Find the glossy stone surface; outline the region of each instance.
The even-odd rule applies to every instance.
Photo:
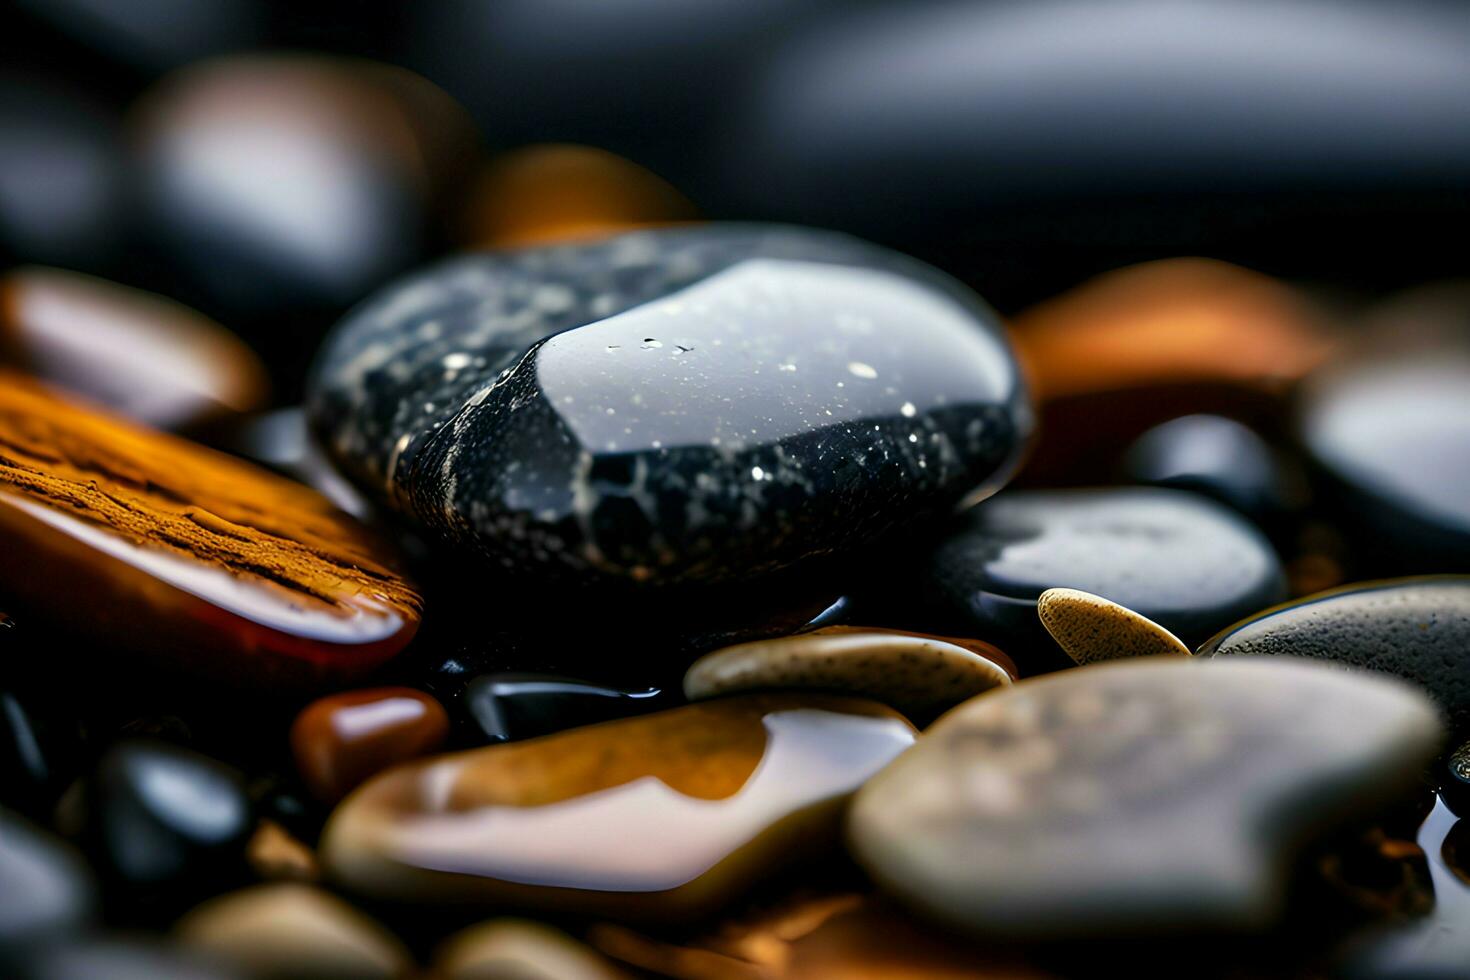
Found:
[[[70,778],[78,749],[79,733],[76,725],[49,704],[25,691],[0,688],[0,805],[10,806],[33,816],[45,816]],[[3,643],[0,639],[0,661],[4,661]]]
[[[1373,568],[1391,560],[1401,572],[1464,571],[1470,558],[1470,434],[1470,294],[1465,294],[1458,322],[1411,341],[1412,329],[1426,324],[1390,321],[1376,338],[1363,342],[1352,354],[1312,377],[1304,389],[1298,425],[1300,440],[1315,463],[1330,477],[1330,488]]]
[[[747,580],[815,556],[851,552],[890,532],[987,494],[1004,481],[1030,422],[1017,370],[995,318],[973,295],[918,263],[838,235],[751,224],[629,233],[605,241],[450,260],[386,289],[339,325],[319,358],[308,408],[331,454],[360,484],[445,542],[478,554],[506,572],[537,579],[671,584]]]
[[[1304,502],[1305,492],[1299,477],[1258,433],[1232,419],[1211,415],[1191,415],[1168,421],[1145,432],[1125,452],[1123,467],[1127,478],[1138,483],[1189,490],[1208,496],[1232,507],[1260,525],[1277,521]]]
[[[1286,871],[1304,837],[1380,805],[1415,784],[1421,767],[1437,749],[1442,732],[1432,703],[1402,682],[1295,661],[1149,659],[1090,666],[1029,680],[975,699],[944,716],[911,751],[859,790],[852,807],[848,833],[855,855],[892,894],[952,927],[1011,939],[1262,928],[1284,912]]]
[[[386,687],[352,691],[320,698],[302,710],[291,727],[290,740],[297,767],[308,788],[323,802],[335,802],[367,778],[393,765],[432,752],[442,744],[448,735],[449,719],[439,702],[424,692],[404,687]]]
[[[471,248],[512,248],[594,238],[642,227],[691,221],[697,216],[693,205],[662,178],[632,161],[595,147],[572,144],[537,144],[512,151],[496,158],[483,170],[468,206],[467,235]]]
[[[217,897],[189,911],[175,926],[174,934],[180,945],[234,965],[250,976],[264,980],[388,980],[406,976],[413,965],[405,946],[382,926],[332,894],[309,885],[289,883],[259,885]]]
[[[243,850],[253,826],[253,813],[240,772],[201,754],[163,742],[141,739],[117,743],[105,752],[85,785],[80,836],[84,848],[99,866],[128,888],[131,897],[157,898],[170,892],[219,889],[242,867]]]
[[[477,677],[467,685],[462,699],[464,707],[484,737],[491,742],[506,742],[545,735],[582,725],[593,724],[636,715],[668,706],[670,700],[659,689],[625,690],[558,675],[518,673],[493,673]]]
[[[264,365],[248,347],[219,324],[169,299],[80,274],[46,267],[22,267],[0,276],[0,360],[139,422],[166,430],[195,427],[221,416],[261,408],[266,401],[269,387]]]
[[[0,465],[0,537],[7,558],[0,566],[0,588],[40,616],[51,616],[112,650],[148,657],[187,673],[258,685],[311,686],[364,673],[403,647],[417,629],[420,601],[414,587],[396,570],[397,558],[385,544],[311,490],[234,459],[64,401],[14,373],[0,371],[0,439],[7,447]],[[76,616],[73,597],[88,596],[87,616]]]
[[[1458,875],[1447,859],[1452,837],[1466,825],[1444,803],[1439,801],[1419,832],[1418,841],[1427,859],[1435,897],[1435,909],[1419,921],[1380,930],[1380,934],[1351,943],[1336,975],[1346,980],[1457,980],[1464,977],[1470,960],[1470,882]]]
[[[1470,817],[1470,742],[1465,742],[1452,752],[1446,762],[1443,776],[1440,783],[1442,794],[1452,808],[1461,816]]]
[[[7,71],[0,73],[0,262],[41,262],[94,272],[109,270],[117,261],[125,224],[126,163],[117,120],[110,110],[78,94],[43,80]]]
[[[1470,164],[1470,112],[1461,96],[1470,82],[1463,52],[1468,33],[1458,5],[1433,3],[1406,8],[1294,0],[1263,7],[1224,0],[1202,0],[1183,7],[1168,0],[1142,0],[1098,6],[1079,0],[998,0],[984,3],[860,3],[771,42],[716,153],[722,172],[743,192],[736,209],[851,230],[969,263],[979,278],[1039,291],[1143,255],[1225,255],[1347,282],[1392,270],[1405,279],[1465,266],[1437,253],[1425,221],[1429,214],[1462,214]]]
[[[962,641],[907,632],[850,626],[832,626],[790,636],[740,644],[712,652],[697,660],[684,676],[684,693],[691,701],[756,690],[817,689],[869,698],[891,705],[915,722],[927,722],[948,708],[985,691],[1011,683],[1013,667],[1000,651],[980,641]]]
[[[847,795],[911,744],[914,730],[891,710],[869,702],[816,695],[769,695],[717,700],[517,743],[472,750],[397,767],[369,782],[333,812],[320,848],[328,874],[345,888],[377,898],[416,902],[505,904],[669,921],[702,916],[742,893],[756,880],[818,851],[831,839],[840,807]]]
[[[444,942],[435,954],[433,976],[438,980],[495,980],[498,976],[517,980],[628,980],[629,975],[590,948],[551,926],[529,920],[502,918],[480,923],[452,936]]]
[[[1024,651],[1055,649],[1036,615],[1036,599],[1050,588],[1071,588],[1101,596],[1143,615],[1193,645],[1226,625],[1285,598],[1285,584],[1279,560],[1262,534],[1232,511],[1208,499],[1183,491],[1148,488],[1117,489],[1009,492],[973,510],[931,556],[928,579],[954,612],[965,616],[977,635],[990,638],[1019,658]]]
[[[246,976],[205,958],[181,952],[171,945],[140,938],[93,938],[45,946],[22,960],[17,967],[17,980],[79,980],[83,978],[105,978],[109,980],[250,980]]]
[[[1174,259],[1146,263],[1106,273],[1020,312],[1014,320],[1013,339],[1042,411],[1041,435],[1024,471],[1029,480],[1076,483],[1113,477],[1117,462],[1131,441],[1152,427],[1190,414],[1211,413],[1270,425],[1281,416],[1288,387],[1324,361],[1335,345],[1322,315],[1303,295],[1285,283],[1227,263],[1198,259]]]
[[[0,952],[22,943],[55,938],[89,927],[96,913],[97,897],[91,873],[79,856],[66,844],[11,811],[0,809]]]
[[[330,57],[279,54],[220,58],[190,65],[166,77],[141,100],[132,117],[141,204],[151,237],[202,308],[217,315],[257,317],[284,310],[341,308],[414,261],[423,247],[435,196],[463,156],[472,156],[474,137],[453,101],[427,81],[401,69]]]
[[[1046,630],[1069,657],[1080,665],[1110,660],[1146,656],[1189,656],[1190,650],[1175,636],[1156,623],[1121,605],[1091,594],[1073,589],[1050,589],[1037,599],[1037,614]]]
[[[1203,657],[1282,655],[1322,659],[1395,675],[1425,690],[1444,709],[1452,731],[1462,738],[1470,736],[1470,576],[1444,576],[1385,580],[1346,586],[1276,607],[1235,625],[1206,642],[1195,653]]]

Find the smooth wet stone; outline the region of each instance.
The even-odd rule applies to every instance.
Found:
[[[1452,732],[1462,738],[1470,735],[1470,575],[1393,579],[1349,585],[1279,606],[1232,626],[1197,649],[1196,656],[1286,655],[1326,660],[1399,676],[1429,693],[1445,712]]]
[[[1092,594],[1073,589],[1050,589],[1037,599],[1037,614],[1046,630],[1069,657],[1081,666],[1108,660],[1154,656],[1190,656],[1190,650],[1174,635],[1156,623],[1123,606]]]
[[[358,490],[336,470],[312,438],[303,408],[296,406],[255,414],[238,420],[232,425],[210,431],[215,446],[285,475],[316,490],[342,510],[361,520],[368,521],[373,515],[373,508]]]
[[[971,511],[929,559],[928,581],[955,614],[963,616],[976,635],[991,639],[1014,656],[1056,649],[1037,616],[1036,599],[1050,588],[1071,588],[1107,598],[1157,623],[1189,644],[1197,643],[1227,625],[1285,598],[1285,583],[1280,561],[1263,535],[1234,512],[1213,501],[1184,491],[1148,487],[1057,491],[1012,491]]]
[[[1320,311],[1289,285],[1227,263],[1198,259],[1173,259],[1146,263],[1107,273],[1020,312],[1013,322],[1014,343],[1041,410],[1040,437],[1027,462],[1024,477],[1034,483],[1094,481],[1113,477],[1117,462],[1132,441],[1154,426],[1185,416],[1207,412],[1264,425],[1274,424],[1285,411],[1289,387],[1325,360],[1334,346]]]
[[[171,893],[196,893],[226,886],[243,868],[243,851],[255,822],[242,775],[231,767],[193,751],[153,740],[137,739],[115,744],[104,753],[83,789],[78,837],[94,862],[124,888],[132,899],[167,899]]]
[[[91,873],[79,855],[63,842],[13,812],[0,809],[0,950],[20,944],[65,936],[89,926],[96,914],[97,896]]]
[[[1304,386],[1297,423],[1298,436],[1307,454],[1327,477],[1325,494],[1341,511],[1346,530],[1355,537],[1365,568],[1391,567],[1402,572],[1464,571],[1470,559],[1470,384],[1470,288],[1458,295],[1458,310],[1423,310],[1423,301],[1401,300],[1397,312],[1381,312],[1377,324],[1344,356],[1312,376]]]
[[[1442,794],[1452,808],[1460,815],[1470,817],[1470,742],[1466,742],[1451,753],[1445,764],[1445,771],[1440,783]]]
[[[1439,801],[1419,832],[1418,842],[1427,858],[1436,906],[1425,918],[1408,924],[1379,930],[1376,934],[1350,943],[1334,976],[1347,980],[1463,980],[1470,962],[1470,882],[1458,876],[1446,857],[1452,836],[1465,825],[1444,803]]]
[[[141,99],[132,117],[140,206],[151,238],[192,299],[210,314],[258,319],[267,331],[272,313],[341,309],[418,259],[429,235],[436,199],[474,153],[475,137],[454,101],[430,83],[408,71],[370,62],[309,55],[235,55],[189,65],[163,79]]]
[[[864,700],[808,695],[755,695],[705,702],[520,743],[492,746],[399,766],[369,782],[337,808],[324,831],[321,852],[329,878],[352,891],[379,899],[439,904],[466,903],[566,910],[624,919],[682,920],[704,916],[743,892],[754,881],[824,850],[847,795],[913,743],[914,729],[891,710]]]
[[[469,682],[463,695],[463,705],[483,736],[491,742],[506,742],[545,735],[575,727],[629,717],[671,706],[670,699],[659,689],[625,690],[559,675],[504,672],[482,675]]]
[[[468,928],[445,940],[434,956],[432,975],[435,980],[606,980],[628,980],[629,975],[589,947],[556,928],[529,920],[503,918],[488,921]]]
[[[337,326],[318,359],[308,407],[330,453],[361,485],[438,537],[520,579],[667,585],[747,580],[812,558],[850,553],[889,533],[988,494],[1004,481],[1029,427],[1029,411],[1016,367],[994,315],[963,288],[907,258],[831,233],[758,225],[711,225],[625,234],[599,242],[453,259],[383,290]]]
[[[246,976],[208,958],[180,951],[173,945],[132,936],[91,938],[49,945],[22,960],[17,967],[16,980],[91,980],[96,977],[111,980],[251,980]]]
[[[1262,526],[1270,526],[1304,505],[1306,492],[1300,475],[1257,432],[1234,420],[1214,415],[1192,415],[1168,421],[1145,432],[1129,447],[1122,460],[1125,477],[1134,482],[1193,491],[1223,502]]]
[[[126,167],[118,121],[109,110],[48,80],[7,72],[0,73],[0,263],[40,262],[89,271],[106,271],[116,264],[126,227]]]
[[[163,429],[187,429],[231,414],[262,408],[268,398],[269,383],[265,368],[253,351],[221,325],[169,299],[80,274],[47,267],[22,267],[0,276],[0,360],[139,422]]]
[[[246,861],[257,877],[265,881],[287,881],[313,883],[320,879],[320,868],[314,851],[273,819],[261,819],[246,846]]]
[[[630,160],[595,147],[573,144],[536,144],[503,154],[484,167],[467,207],[466,234],[471,248],[510,248],[594,238],[643,227],[691,221],[698,215],[693,205],[661,177]]]
[[[79,726],[51,705],[20,690],[0,688],[0,805],[10,806],[33,816],[45,816],[72,776],[80,746]],[[0,638],[0,662],[8,655]]]
[[[1094,271],[1157,255],[1228,255],[1253,265],[1346,282],[1420,277],[1465,266],[1440,253],[1424,223],[1427,215],[1463,214],[1470,170],[1467,33],[1458,4],[1433,3],[1402,7],[1291,0],[1265,7],[1226,0],[1141,0],[1099,6],[1080,0],[999,0],[983,3],[858,3],[771,42],[735,104],[729,134],[712,155],[739,197],[730,210],[852,230],[962,263],[982,280],[1034,295]]]
[[[818,689],[870,698],[890,705],[917,722],[927,722],[948,708],[985,691],[1012,683],[1014,668],[1004,654],[982,641],[964,641],[899,631],[852,626],[832,626],[790,636],[736,645],[712,652],[694,663],[684,677],[684,695],[692,701],[755,690]]]
[[[182,946],[233,965],[250,976],[267,980],[391,980],[409,975],[413,964],[404,945],[382,926],[337,897],[314,886],[294,883],[276,883],[255,886],[214,898],[185,914],[174,927],[174,936]]]
[[[1286,873],[1298,847],[1320,829],[1371,810],[1413,786],[1442,734],[1433,704],[1406,684],[1301,661],[1221,661],[1153,659],[1095,665],[1022,682],[975,699],[944,716],[906,755],[859,790],[850,813],[849,839],[855,855],[884,887],[913,907],[961,930],[1016,939],[1263,928],[1284,912]]]
[[[337,682],[369,671],[402,648],[418,628],[420,601],[416,589],[397,569],[397,557],[387,545],[313,491],[249,464],[70,403],[13,373],[0,370],[0,524],[5,560],[0,566],[0,590],[37,614],[64,623],[113,656],[141,656],[185,673],[255,686],[305,687]],[[86,616],[77,616],[75,597],[87,596]]]
[[[443,744],[449,732],[449,719],[440,703],[428,693],[404,687],[383,687],[346,692],[321,698],[303,709],[291,727],[290,740],[298,770],[309,789],[323,802],[333,803],[369,777],[393,765],[432,752]]]

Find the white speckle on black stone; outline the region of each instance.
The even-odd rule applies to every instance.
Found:
[[[312,417],[331,454],[359,483],[451,544],[510,570],[557,578],[703,582],[746,578],[814,556],[852,550],[904,525],[992,492],[1008,474],[1031,423],[1022,383],[995,316],[966,290],[924,265],[842,236],[780,227],[711,226],[634,233],[602,241],[458,259],[436,266],[372,299],[337,328],[319,360],[311,391]]]

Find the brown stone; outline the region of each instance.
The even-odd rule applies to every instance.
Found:
[[[684,695],[693,700],[755,690],[818,689],[866,697],[892,705],[914,721],[927,722],[946,709],[994,687],[1011,683],[1015,669],[999,650],[981,641],[962,641],[895,630],[849,626],[832,626],[798,634],[737,644],[709,653],[691,666],[684,679]]]
[[[432,696],[412,688],[386,687],[340,693],[322,698],[302,709],[291,729],[291,743],[298,769],[308,788],[323,802],[334,803],[362,782],[383,769],[438,749],[448,734],[449,720],[442,706]]]
[[[1091,482],[1105,475],[1124,447],[1145,430],[1171,418],[1198,413],[1220,414],[1250,422],[1277,418],[1290,387],[1326,358],[1333,345],[1312,305],[1288,285],[1239,267],[1206,259],[1176,259],[1148,263],[1108,273],[1020,314],[1013,323],[1013,341],[1041,413],[1040,436],[1022,477],[1030,482]]]
[[[380,899],[438,903],[458,902],[561,909],[622,919],[697,918],[719,907],[759,878],[834,846],[840,809],[849,794],[913,742],[913,727],[885,706],[853,699],[807,694],[740,696],[401,765],[371,780],[336,808],[324,831],[321,852],[328,875],[345,887]]]
[[[484,170],[469,208],[469,239],[472,247],[491,248],[519,247],[597,237],[641,227],[693,220],[697,216],[693,205],[662,178],[627,159],[594,147],[569,144],[543,144],[525,147],[500,156]]]
[[[269,386],[264,366],[251,349],[217,322],[168,299],[77,273],[41,267],[23,267],[0,276],[0,363],[9,363],[137,421],[164,429],[191,429],[225,416],[256,410],[265,405]]]
[[[393,550],[314,491],[236,459],[68,402],[16,373],[0,370],[0,577],[0,587],[20,605],[97,639],[101,649],[151,656],[189,673],[271,686],[335,684],[368,671],[401,649],[418,629],[421,601],[415,588],[398,570]],[[78,597],[85,597],[86,616],[77,616]]]
[[[1037,598],[1037,613],[1044,627],[1062,649],[1072,660],[1081,665],[1110,660],[1144,656],[1189,656],[1190,651],[1180,639],[1163,627],[1138,613],[1117,603],[1081,590],[1060,588],[1045,591]]]
[[[316,882],[320,876],[320,869],[314,852],[305,844],[293,836],[279,824],[270,820],[262,820],[247,844],[246,851],[247,862],[258,877],[268,881]]]

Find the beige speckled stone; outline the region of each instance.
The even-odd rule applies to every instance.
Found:
[[[1292,658],[1149,658],[1085,666],[1030,679],[972,700],[943,716],[914,746],[859,789],[848,814],[849,843],[855,857],[891,895],[958,929],[1015,940],[1264,928],[1278,922],[1286,907],[1286,886],[1294,859],[1323,832],[1369,814],[1416,786],[1422,767],[1436,753],[1442,729],[1432,702],[1404,682]]]
[[[629,976],[591,948],[554,927],[528,920],[504,918],[488,921],[468,928],[447,939],[435,955],[431,980],[629,980]]]
[[[1055,588],[1045,592],[1037,599],[1037,611],[1043,625],[1067,655],[1080,664],[1145,656],[1189,656],[1190,651],[1176,636],[1155,622],[1123,606],[1096,595],[1075,589]]]
[[[337,897],[310,885],[295,883],[271,883],[235,891],[206,902],[184,915],[174,930],[180,943],[238,965],[250,976],[267,980],[294,980],[308,976],[317,980],[393,980],[407,976],[413,966],[404,945],[383,927]]]
[[[739,644],[714,651],[694,663],[684,677],[684,693],[692,701],[746,691],[799,688],[827,690],[864,696],[887,703],[916,721],[926,721],[975,695],[1012,682],[1013,670],[1006,655],[988,644],[878,628],[835,626],[800,634]]]

